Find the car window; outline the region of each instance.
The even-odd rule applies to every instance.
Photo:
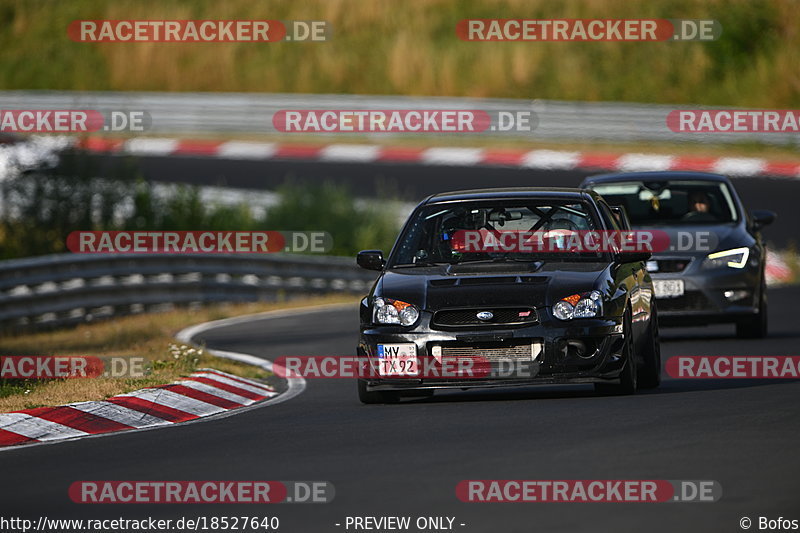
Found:
[[[463,202],[425,206],[414,213],[399,240],[389,266],[437,262],[458,263],[502,258],[511,260],[530,261],[541,259],[597,259],[602,253],[581,253],[571,252],[562,254],[556,253],[505,251],[495,253],[465,249],[462,242],[464,234],[479,235],[481,240],[490,239],[504,232],[516,233],[535,232],[562,237],[566,234],[588,231],[602,228],[595,219],[589,206],[582,202],[539,202],[517,200],[519,201]]]
[[[613,230],[620,230],[622,229],[615,215],[609,206],[605,202],[601,201],[598,204],[608,227]]]
[[[624,206],[632,225],[715,224],[737,222],[738,215],[733,198],[727,185],[719,182],[688,180],[686,181],[639,181],[604,183],[589,185],[610,204]]]

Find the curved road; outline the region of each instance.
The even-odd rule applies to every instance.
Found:
[[[428,401],[409,401],[393,406],[361,406],[351,380],[309,380],[306,392],[287,402],[204,423],[0,452],[2,516],[105,518],[173,517],[199,515],[278,515],[282,531],[343,532],[345,516],[456,516],[455,531],[474,532],[595,531],[739,531],[739,518],[757,516],[800,518],[800,456],[796,448],[800,434],[799,381],[666,381],[660,389],[631,397],[597,397],[588,386],[443,393]],[[144,505],[76,505],[69,500],[66,489],[76,480],[328,480],[336,486],[336,499],[330,504],[254,506]],[[455,498],[454,487],[462,479],[712,479],[721,482],[724,497],[717,503],[606,504],[495,504],[462,503]],[[283,355],[351,354],[358,334],[355,308],[261,320],[212,330],[200,336],[210,347],[274,358]],[[730,326],[664,331],[663,355],[795,355],[800,337],[795,309],[800,287],[770,291],[771,335],[767,340],[736,340]]]

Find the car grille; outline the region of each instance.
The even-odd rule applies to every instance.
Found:
[[[459,309],[442,310],[435,313],[432,322],[433,326],[452,327],[507,325],[526,325],[538,323],[538,316],[536,309],[528,307],[515,307],[513,308],[481,308]],[[488,320],[482,320],[477,317],[478,313],[489,310],[494,316]]]
[[[516,339],[512,341],[492,341],[474,342],[460,341],[432,342],[427,345],[429,355],[439,358],[441,364],[451,368],[464,368],[469,370],[466,375],[488,379],[529,379],[538,373],[538,368],[544,356],[544,348],[543,339]]]
[[[657,264],[658,270],[652,270],[648,267],[648,271],[659,273],[673,273],[682,272],[688,266],[691,261],[691,258],[675,258],[671,259],[658,259],[652,260]]]
[[[659,299],[657,305],[660,312],[688,311],[711,311],[715,309],[711,301],[709,301],[701,291],[688,291],[682,297]]]
[[[442,345],[442,358],[480,358],[492,362],[496,361],[519,360],[531,360],[533,353],[532,345],[528,342],[524,344],[508,345],[490,344],[482,345],[459,345],[448,343]]]

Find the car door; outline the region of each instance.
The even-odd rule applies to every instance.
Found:
[[[620,285],[624,285],[629,295],[631,306],[634,335],[638,338],[650,317],[650,302],[652,298],[652,281],[642,261],[620,263],[616,268],[616,276]],[[611,231],[625,231],[631,228],[623,208],[616,211],[604,201],[600,200],[598,205],[605,221]]]

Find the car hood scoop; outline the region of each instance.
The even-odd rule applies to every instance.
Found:
[[[546,276],[537,276],[535,281],[523,281],[520,276],[456,276],[445,279],[431,279],[427,285],[426,296],[426,308],[434,310],[457,307],[478,307],[491,305],[528,306],[540,307],[545,305],[547,289],[550,279]]]
[[[506,275],[496,276],[457,275],[425,276],[389,274],[383,276],[381,292],[387,296],[423,305],[425,309],[434,310],[451,308],[493,305],[522,306],[545,306],[547,288],[551,278],[547,276],[510,276]]]
[[[573,293],[591,290],[595,280],[607,265],[593,264],[583,264],[581,270],[558,269],[533,274],[529,270],[516,274],[483,272],[479,274],[448,274],[444,268],[388,271],[382,275],[377,290],[380,295],[408,302],[430,311],[436,311],[441,309],[492,306],[527,307],[540,307],[552,305],[553,301]]]
[[[477,276],[461,276],[457,277],[452,277],[433,279],[429,279],[429,284],[433,287],[475,286],[482,285],[501,285],[519,283],[546,283],[551,279],[547,276],[493,276],[489,277]]]

